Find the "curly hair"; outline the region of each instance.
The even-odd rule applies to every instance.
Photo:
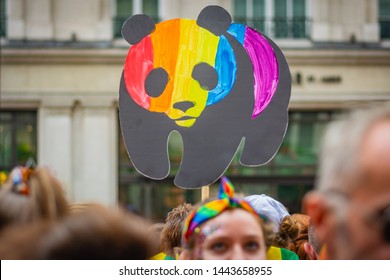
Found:
[[[311,259],[307,255],[304,249],[304,244],[308,242],[308,230],[310,218],[309,216],[301,214],[294,214],[284,218],[279,228],[279,232],[275,236],[273,241],[273,245],[279,247],[285,248],[296,253],[301,260],[306,260]]]
[[[181,246],[181,242],[183,226],[185,220],[188,214],[192,211],[193,207],[192,205],[187,203],[183,203],[178,206],[168,213],[164,226],[161,232],[160,242],[161,246],[161,250],[169,256],[174,257],[173,248]]]

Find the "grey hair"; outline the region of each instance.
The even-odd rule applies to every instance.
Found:
[[[353,110],[332,123],[328,126],[324,136],[321,148],[319,162],[319,167],[316,185],[317,189],[321,191],[331,190],[336,188],[349,193],[351,190],[349,185],[345,183],[346,177],[353,172],[357,170],[357,157],[361,143],[367,131],[375,124],[381,121],[390,120],[390,101],[383,104],[372,104],[368,107]]]
[[[309,221],[308,232],[308,238],[309,244],[311,244],[315,252],[318,254],[320,253],[321,246],[319,241],[316,235],[315,236],[315,232],[314,225],[310,222]]]

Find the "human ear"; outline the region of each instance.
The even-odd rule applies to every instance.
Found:
[[[304,243],[304,250],[307,255],[308,256],[310,260],[317,260],[318,258],[318,256],[313,247],[310,243]]]
[[[317,192],[313,191],[305,195],[303,202],[303,212],[309,216],[310,216],[310,221],[315,229],[316,236],[321,243],[323,243],[328,233],[328,224],[327,222],[329,214],[329,209],[326,202],[324,197]]]

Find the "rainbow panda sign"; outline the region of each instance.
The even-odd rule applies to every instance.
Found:
[[[287,63],[279,48],[268,38],[252,28],[240,24],[232,23],[230,13],[218,6],[208,6],[201,11],[197,20],[183,19],[174,19],[155,24],[151,18],[145,15],[136,15],[128,19],[123,26],[122,31],[123,36],[131,45],[125,62],[121,80],[119,102],[121,128],[128,153],[136,169],[145,176],[155,179],[162,179],[168,176],[170,168],[167,146],[170,133],[176,131],[181,135],[183,143],[183,154],[180,168],[175,177],[175,185],[185,188],[197,188],[214,182],[224,173],[232,160],[241,142],[244,141],[244,146],[240,159],[241,164],[252,166],[259,166],[271,160],[282,142],[287,126],[287,109],[290,97],[291,81]]]

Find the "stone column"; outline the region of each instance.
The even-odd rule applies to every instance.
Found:
[[[365,1],[365,5],[364,9],[365,15],[365,22],[363,26],[362,35],[362,40],[365,42],[378,42],[380,39],[380,33],[378,20],[379,16],[378,5],[378,1],[366,0]]]
[[[8,39],[12,40],[20,40],[25,38],[26,31],[25,28],[25,11],[26,7],[25,0],[14,0],[6,2],[9,6],[8,11],[9,9],[9,12],[7,21],[7,35]]]
[[[81,202],[95,201],[109,205],[114,205],[117,201],[117,160],[118,156],[117,141],[118,141],[117,112],[115,105],[110,107],[96,104],[92,106],[84,103],[76,105],[74,109],[73,132],[72,140],[74,144],[73,147],[73,197],[74,201]]]
[[[26,26],[26,40],[49,40],[53,39],[52,9],[52,0],[35,0],[33,1],[26,1]]]
[[[43,103],[39,110],[38,114],[38,164],[41,166],[47,166],[53,171],[55,176],[62,182],[65,191],[68,198],[72,199],[73,194],[72,169],[72,111],[71,104],[47,104]]]

